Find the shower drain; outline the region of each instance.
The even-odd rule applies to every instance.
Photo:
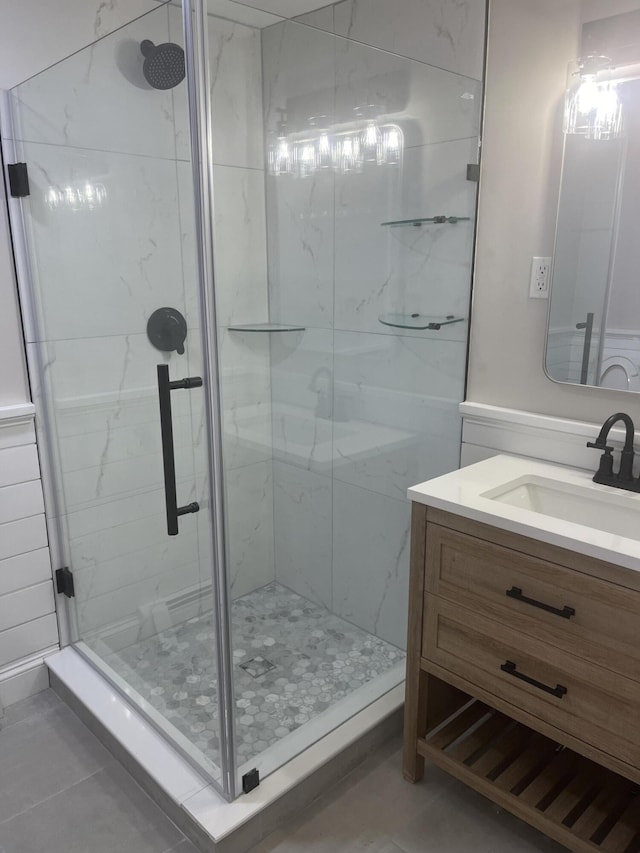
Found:
[[[251,676],[256,679],[262,676],[276,668],[276,664],[274,664],[267,659],[261,656],[256,656],[256,657],[238,665]]]

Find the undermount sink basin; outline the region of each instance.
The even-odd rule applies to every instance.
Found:
[[[499,455],[417,485],[408,490],[409,498],[433,508],[504,529],[640,572],[640,494],[593,483],[591,472],[521,457]]]
[[[612,491],[608,493],[598,492],[590,486],[564,483],[533,475],[526,475],[484,493],[480,496],[508,505],[531,511],[554,518],[600,530],[618,536],[640,540],[640,498],[633,493]]]

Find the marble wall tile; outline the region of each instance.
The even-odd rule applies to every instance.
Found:
[[[106,639],[108,643],[111,630],[126,620],[134,620],[139,623],[138,631],[141,632],[146,621],[142,615],[148,606],[159,603],[199,584],[201,579],[199,562],[189,564],[182,564],[180,571],[171,570],[148,579],[144,578],[139,579],[135,573],[135,565],[131,567],[133,582],[121,587],[115,586],[103,594],[91,597],[78,606],[78,623],[80,635],[89,639],[97,633],[104,633],[106,628]]]
[[[466,164],[474,160],[477,141],[473,138],[407,149],[401,167],[372,167],[359,174],[340,175],[336,179],[335,312],[335,328],[387,333],[395,332],[379,322],[380,315],[388,313],[468,316],[476,185],[466,180]],[[383,227],[380,223],[401,219],[419,218],[443,214],[470,217],[468,222],[400,228]],[[464,338],[463,324],[447,329],[446,334]],[[403,334],[425,334],[403,330]]]
[[[218,324],[225,325],[264,322],[269,318],[267,279],[267,265],[264,173],[258,170],[216,166],[214,172],[215,214],[215,277],[217,316]]]
[[[209,39],[209,57],[211,74],[212,146],[214,164],[262,169],[264,164],[262,108],[262,76],[260,30],[210,15],[208,19]],[[176,127],[176,157],[185,160],[190,160],[190,146],[186,88],[182,85],[172,90]],[[169,6],[171,39],[180,44],[184,43],[180,9]]]
[[[221,17],[231,21],[260,29],[281,22],[282,17],[264,9],[247,5],[243,2],[235,2],[235,0],[208,0],[207,7],[209,16]],[[265,6],[270,6],[270,3],[264,3]]]
[[[163,512],[156,515],[135,519],[110,528],[106,528],[85,534],[71,541],[71,550],[74,569],[86,569],[101,563],[121,558],[126,560],[136,553],[155,543],[166,545],[166,553],[172,552],[182,555],[187,548],[191,554],[196,546],[196,538],[187,536],[169,537],[166,531],[166,518]],[[185,526],[189,528],[194,519],[185,515]],[[158,563],[158,571],[161,571],[161,563]],[[135,559],[130,565],[135,566]]]
[[[272,428],[273,458],[300,467],[330,475],[332,454],[333,331],[323,329],[308,329],[304,332],[286,333],[271,336]]]
[[[221,389],[224,419],[224,444],[225,466],[229,469],[272,458],[272,428],[271,385],[269,341],[267,335],[228,332],[223,335],[221,354]]]
[[[17,87],[12,91],[17,138],[40,143],[168,158],[175,157],[175,138],[171,91],[154,90],[146,81],[142,72],[143,58],[139,47],[142,40],[149,39],[156,43],[167,42],[169,37],[167,6],[163,6],[72,55]]]
[[[333,33],[334,5],[325,5],[320,8],[303,14],[297,14],[292,20],[298,23],[318,28]]]
[[[267,221],[271,319],[277,322],[289,322],[324,327],[331,327],[333,307],[333,177],[331,171],[322,171],[311,177],[302,179],[289,175],[269,176],[267,180]],[[288,23],[265,30],[262,35],[264,74],[264,103],[267,146],[274,146],[283,121],[288,133],[303,134],[315,124],[332,123],[335,105],[335,39],[320,31]]]
[[[325,5],[324,0],[242,0],[245,5],[287,18],[291,18],[308,12],[321,6]]]
[[[331,585],[332,543],[332,478],[294,466],[274,461],[274,528],[276,580],[309,600],[319,603],[331,609],[332,605]]]
[[[410,505],[408,501],[397,500],[350,485],[335,480],[333,494],[333,522],[334,538],[333,561],[333,611],[363,629],[402,648],[406,646],[407,600],[410,540]]]
[[[175,165],[167,160],[74,148],[26,143],[23,154],[29,163],[31,192],[28,202],[28,220],[30,251],[40,309],[42,337],[55,340],[144,333],[149,315],[157,308],[170,304],[184,312],[184,298],[180,257],[180,230]],[[87,185],[103,198],[95,203],[67,199],[67,187],[82,193]]]
[[[431,66],[345,39],[336,39],[336,123],[349,122],[367,106],[364,116],[396,125],[401,131],[405,148],[477,136],[479,129],[481,105],[481,86],[480,82]]]
[[[148,491],[142,494],[135,494],[110,501],[106,504],[76,510],[66,516],[70,539],[75,540],[105,530],[111,529],[132,521],[138,521],[155,516],[163,517],[165,510],[165,498],[164,487],[152,491]]]
[[[0,88],[8,90],[42,71],[51,67],[95,41],[123,27],[148,12],[157,13],[159,6],[157,0],[64,0],[56,0],[55,6],[42,4],[40,0],[21,0],[11,6],[11,16],[5,20],[0,36],[0,54],[3,58],[3,66],[0,75]],[[34,34],[34,21],[38,24],[39,34]]]
[[[274,557],[273,511],[273,485],[271,460],[227,471],[227,519],[229,562],[229,578],[232,597],[236,598],[275,580]]]
[[[334,179],[332,173],[320,173],[307,179],[298,179],[287,176],[267,176],[267,219],[270,311],[273,322],[302,324],[316,327],[331,328],[333,319],[334,204]]]
[[[176,353],[162,353],[151,345],[145,333],[141,334],[49,341],[39,345],[49,397],[56,411],[101,404],[105,407],[98,417],[104,425],[107,415],[124,416],[117,410],[122,403],[148,398],[157,399],[157,364],[169,363],[171,378],[182,378],[189,375],[188,353],[189,339],[185,355],[181,356]],[[175,405],[180,406],[179,397]]]
[[[334,6],[334,31],[338,35],[479,80],[482,78],[484,55],[484,35],[486,8],[485,0],[436,0],[396,0],[391,4],[383,0],[345,0]]]
[[[259,170],[221,166],[215,166],[213,171],[215,220],[214,225],[215,264],[214,268],[217,321],[220,327],[237,324],[266,322],[269,318],[267,270],[264,173]],[[180,202],[180,222],[182,245],[182,265],[185,288],[186,316],[188,327],[200,326],[201,307],[197,273],[191,165],[178,161],[177,167]]]
[[[458,467],[461,435],[461,420],[457,407],[463,396],[466,343],[368,334],[335,332],[334,427],[334,478],[391,497],[403,500],[410,485],[448,472]]]

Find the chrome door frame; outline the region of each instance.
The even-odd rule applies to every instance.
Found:
[[[206,0],[182,0],[182,6],[192,165],[195,208],[197,264],[201,307],[201,327],[206,407],[208,455],[210,465],[209,484],[213,542],[213,581],[218,688],[222,782],[225,795],[232,800],[237,796],[232,640],[226,533],[223,457],[223,433],[218,340],[215,298],[214,251],[214,203],[212,129]]]

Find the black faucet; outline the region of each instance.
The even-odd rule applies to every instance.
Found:
[[[598,470],[593,478],[594,482],[614,487],[632,491],[640,492],[640,481],[633,478],[634,442],[635,430],[633,422],[629,415],[620,412],[612,415],[605,421],[595,442],[588,442],[586,447],[599,449],[603,451]],[[621,420],[625,425],[626,431],[625,443],[621,455],[620,467],[618,473],[614,475],[613,466],[613,448],[606,443],[608,435],[613,426]]]

